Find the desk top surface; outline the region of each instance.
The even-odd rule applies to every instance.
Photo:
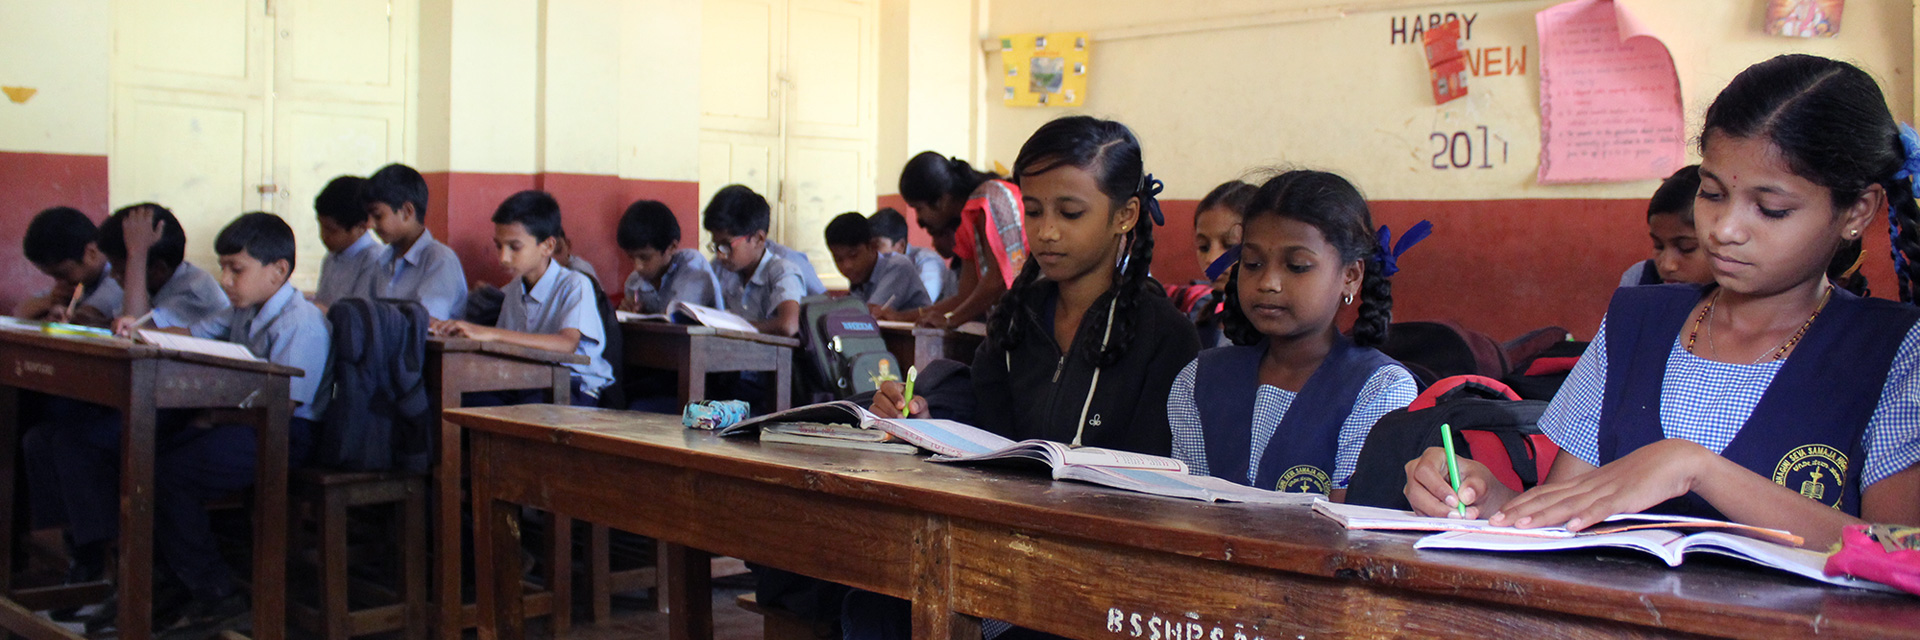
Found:
[[[478,431],[563,444],[586,450],[967,519],[1085,539],[1136,550],[1176,554],[1280,571],[1701,633],[1778,636],[1783,629],[1857,636],[1920,635],[1920,599],[1833,587],[1737,562],[1696,555],[1693,563],[1671,570],[1653,557],[1632,553],[1561,552],[1533,554],[1414,550],[1415,534],[1349,531],[1306,508],[1200,502],[1130,493],[1081,483],[1052,481],[1040,473],[934,464],[918,456],[757,442],[751,438],[720,439],[709,432],[685,429],[674,416],[542,405],[447,411],[448,419]]]
[[[239,371],[292,377],[302,375],[300,369],[263,361],[250,361],[161,348],[128,339],[46,333],[42,331],[0,326],[0,342],[33,348],[64,352],[87,357],[128,360],[161,358]]]
[[[747,332],[709,327],[702,325],[690,325],[650,321],[622,322],[623,329],[629,336],[640,335],[678,336],[709,335],[795,349],[801,345],[799,339],[754,332]]]
[[[446,353],[475,352],[543,363],[556,364],[585,364],[591,360],[582,354],[554,352],[498,342],[441,336],[429,336],[428,341],[428,351]]]

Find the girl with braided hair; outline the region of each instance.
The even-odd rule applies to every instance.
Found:
[[[1124,124],[1083,116],[1069,116],[1043,124],[1023,146],[1012,170],[1022,199],[1028,259],[988,320],[988,338],[977,353],[971,370],[977,426],[1016,440],[1035,438],[1158,455],[1170,453],[1165,397],[1178,371],[1200,350],[1194,326],[1175,308],[1149,274],[1156,226],[1164,223],[1156,198],[1160,183],[1144,173],[1139,142]],[[887,384],[874,396],[873,411],[882,416],[901,415],[899,384]],[[924,413],[924,398],[915,397],[911,414]]]
[[[1485,514],[1495,525],[1583,529],[1615,514],[1647,511],[1704,516],[1791,531],[1819,550],[1838,540],[1843,526],[1863,521],[1920,525],[1920,308],[1854,295],[1835,283],[1868,225],[1881,215],[1890,216],[1902,294],[1912,276],[1917,214],[1911,177],[1920,166],[1920,140],[1893,120],[1876,80],[1854,65],[1810,55],[1783,55],[1750,67],[1732,80],[1707,111],[1701,141],[1700,187],[1694,209],[1702,246],[1711,259],[1714,284],[1625,287],[1616,291],[1602,328],[1538,424],[1562,448],[1545,483],[1516,496],[1473,461],[1460,460],[1463,481],[1458,495],[1448,485],[1445,454],[1435,447],[1407,466],[1407,497],[1418,512],[1438,516],[1466,503],[1467,518]]]
[[[1384,342],[1391,315],[1390,261],[1377,242],[1366,202],[1351,182],[1328,172],[1295,170],[1271,178],[1253,195],[1243,226],[1238,262],[1229,271],[1222,325],[1236,345],[1206,350],[1180,372],[1167,402],[1175,457],[1187,463],[1192,471],[1264,489],[1323,493],[1340,502],[1366,436],[1380,416],[1408,405],[1418,394],[1415,378],[1405,367],[1372,347]],[[1360,310],[1350,338],[1340,332],[1335,316],[1357,300]],[[1416,242],[1429,227],[1423,224],[1407,235]]]

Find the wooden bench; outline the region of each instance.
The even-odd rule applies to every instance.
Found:
[[[425,473],[340,471],[321,469],[299,469],[290,478],[296,499],[294,535],[309,535],[317,579],[316,604],[291,601],[290,618],[293,623],[328,640],[338,640],[380,632],[401,631],[407,640],[423,640],[427,634],[427,546],[426,515],[427,477]],[[393,506],[391,536],[379,546],[381,555],[394,559],[396,585],[358,585],[348,571],[353,564],[348,525],[350,509],[384,505]],[[383,604],[352,609],[356,593]]]

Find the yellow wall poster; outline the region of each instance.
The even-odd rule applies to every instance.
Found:
[[[1061,32],[1045,34],[1018,34],[1001,37],[1001,56],[1005,78],[1003,102],[1008,106],[1079,106],[1085,104],[1087,68],[1089,59],[1089,37],[1087,32]]]

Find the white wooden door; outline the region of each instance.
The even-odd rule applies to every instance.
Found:
[[[262,207],[258,185],[270,182],[267,109],[269,71],[266,50],[269,21],[260,2],[247,0],[122,0],[115,3],[115,44],[112,69],[113,125],[109,155],[110,201],[115,208],[144,201],[159,202],[176,213],[188,238],[188,259],[205,268],[216,264],[212,241],[220,228],[238,214]]]
[[[296,233],[299,257],[294,276],[296,285],[309,290],[316,282],[325,248],[319,240],[312,200],[330,179],[343,174],[366,176],[388,163],[408,158],[405,147],[407,74],[417,3],[386,0],[276,0],[275,21],[273,121],[274,125],[273,188],[265,206],[287,220]]]
[[[120,0],[114,4],[113,129],[110,152],[110,199],[115,207],[143,201],[159,202],[177,213],[188,236],[188,260],[211,270],[217,262],[212,246],[219,229],[240,213],[262,209],[279,215],[293,227],[298,242],[294,285],[311,291],[325,251],[319,240],[311,201],[326,182],[341,174],[366,175],[388,162],[406,161],[406,91],[419,0]]]
[[[874,201],[875,112],[877,101],[877,2],[873,0],[707,0],[703,4],[702,53],[702,125],[700,167],[701,205],[725,184],[745,184],[766,196],[773,205],[772,238],[808,253],[829,288],[844,288],[847,282],[834,269],[823,239],[823,228],[832,217],[848,211],[866,211]]]

